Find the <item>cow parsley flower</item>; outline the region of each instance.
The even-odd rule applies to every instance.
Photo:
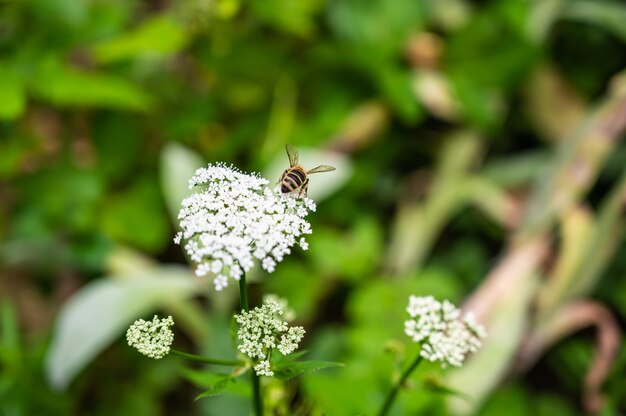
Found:
[[[461,367],[467,355],[478,350],[481,345],[481,339],[487,335],[484,327],[476,323],[472,314],[468,313],[462,318],[462,312],[446,299],[442,302],[436,301],[432,296],[424,297],[410,296],[407,311],[410,317],[405,323],[405,333],[415,342],[422,343],[421,356],[431,362],[440,361],[443,367],[450,366]]]
[[[161,320],[155,315],[152,321],[145,321],[142,319],[135,321],[129,328],[126,333],[126,337],[129,345],[137,349],[140,353],[152,358],[157,359],[162,358],[169,353],[174,336],[173,332],[168,327],[175,325],[171,316]]]
[[[233,167],[219,163],[198,169],[189,182],[190,188],[199,187],[199,191],[184,199],[178,216],[181,229],[173,241],[178,244],[184,243],[185,250],[197,265],[195,272],[199,277],[211,273],[216,275],[214,282],[216,290],[221,290],[228,285],[228,277],[239,280],[243,274],[251,269],[257,259],[265,271],[272,272],[296,244],[306,250],[308,246],[303,236],[312,232],[310,225],[305,219],[310,211],[315,211],[315,203],[307,198],[296,198],[291,195],[283,195],[278,188],[270,189],[269,181],[255,174],[246,174]]]
[[[240,352],[255,360],[259,360],[258,364],[253,367],[257,375],[274,376],[270,363],[272,350],[277,349],[281,354],[286,355],[290,354],[296,350],[305,333],[301,326],[291,327],[283,320],[283,307],[274,300],[267,300],[261,306],[248,311],[242,311],[240,315],[235,315],[235,319],[239,326],[237,335],[239,342],[238,348]]]

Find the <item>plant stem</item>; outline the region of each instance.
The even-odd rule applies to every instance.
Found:
[[[390,408],[400,388],[405,382],[406,380],[419,364],[421,362],[422,358],[419,353],[412,363],[403,373],[401,377],[389,393],[378,415],[378,416],[382,416],[386,415]]]
[[[235,366],[242,365],[245,363],[238,360],[230,360],[216,359],[208,357],[201,356],[180,351],[172,349],[169,351],[173,354],[195,361],[210,364],[228,366]]]
[[[255,372],[253,368],[251,372],[253,391],[253,405],[255,412],[256,416],[263,416],[263,407],[260,384],[260,378]],[[249,311],[249,307],[247,291],[247,285],[245,275],[245,271],[239,280],[240,300],[241,308],[246,311]]]

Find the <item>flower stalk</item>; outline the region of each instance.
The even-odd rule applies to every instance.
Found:
[[[231,360],[217,359],[188,353],[180,351],[174,349],[170,349],[170,353],[190,360],[207,364],[219,365],[226,366],[240,366],[246,364],[242,361],[238,360]]]
[[[256,416],[263,416],[263,406],[260,382],[260,378],[253,369],[251,372],[251,378],[253,390],[253,405],[254,411]],[[249,311],[249,307],[247,289],[247,284],[245,275],[245,271],[239,279],[240,299],[240,304],[243,311]]]
[[[411,364],[402,374],[399,380],[395,383],[393,387],[388,394],[382,407],[377,416],[385,416],[390,409],[400,388],[404,385],[407,379],[410,375],[417,367],[420,363],[423,358],[420,353]]]

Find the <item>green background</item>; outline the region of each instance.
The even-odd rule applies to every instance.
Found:
[[[622,140],[625,111],[626,7],[622,2],[585,0],[489,1],[443,0],[177,0],[0,0],[0,415],[247,415],[250,409],[247,376],[229,385],[222,396],[193,400],[216,383],[216,376],[174,357],[152,362],[125,345],[124,330],[134,319],[171,314],[176,322],[176,348],[228,359],[235,356],[229,339],[230,316],[238,307],[236,288],[215,294],[210,281],[195,279],[181,248],[173,244],[178,207],[195,168],[218,160],[277,179],[274,172],[287,166],[284,144],[291,142],[308,164],[334,164],[339,170],[311,178],[310,193],[317,201],[309,252],[297,249],[269,275],[258,268],[249,276],[252,305],[259,303],[266,292],[288,299],[306,330],[308,358],[344,362],[345,367],[317,372],[289,382],[265,379],[266,403],[278,415],[373,415],[400,370],[418,351],[402,333],[408,294],[433,295],[462,305],[510,257],[537,242],[542,253],[525,275],[517,266],[505,272],[508,287],[495,302],[479,298],[490,335],[483,351],[462,371],[447,371],[430,364],[420,367],[398,399],[391,414],[578,415],[589,409],[609,416],[626,411],[625,358],[618,332],[626,317],[626,251],[624,225],[626,146]],[[593,389],[583,383],[598,353],[606,368],[599,381],[604,399],[593,402]]]

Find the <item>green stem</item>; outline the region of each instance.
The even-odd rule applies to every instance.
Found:
[[[251,373],[253,392],[253,404],[256,416],[263,416],[263,407],[260,383],[260,378],[255,372],[252,368]],[[240,300],[241,308],[246,311],[249,311],[249,307],[245,274],[245,271],[239,280]]]
[[[378,416],[382,416],[386,415],[390,408],[400,388],[404,384],[406,380],[419,364],[421,362],[422,358],[419,353],[416,358],[408,368],[404,372],[401,377],[389,393],[378,415]]]
[[[245,272],[244,272],[239,281],[240,301],[241,307],[244,311],[248,311],[249,309],[248,297],[247,292],[247,285],[245,276]]]
[[[192,354],[172,349],[171,348],[170,352],[175,355],[176,355],[195,361],[210,364],[228,366],[239,366],[246,364],[242,361],[236,360],[230,360],[216,359]]]

